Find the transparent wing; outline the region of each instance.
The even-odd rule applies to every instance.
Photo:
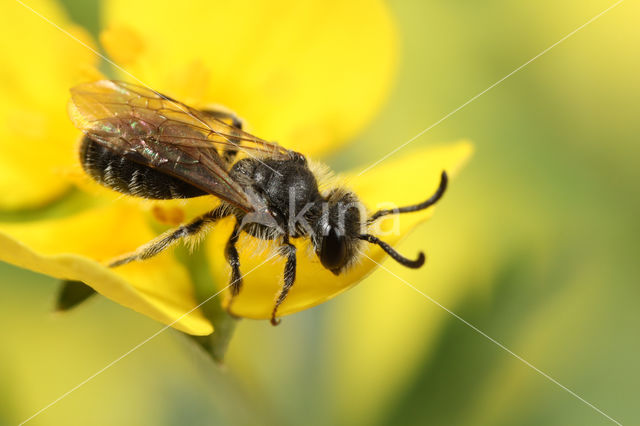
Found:
[[[290,152],[277,144],[268,142],[235,128],[221,120],[146,88],[118,81],[101,80],[96,82],[81,84],[71,89],[71,99],[69,103],[69,111],[72,122],[90,138],[134,161],[168,173],[223,199],[246,211],[254,210],[242,188],[227,174],[230,166],[221,155],[225,150],[233,149],[250,157],[289,158]]]

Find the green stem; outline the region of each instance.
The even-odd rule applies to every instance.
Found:
[[[211,297],[199,308],[214,327],[214,332],[208,336],[189,336],[196,342],[218,363],[222,363],[237,324],[238,320],[227,313],[221,305],[223,294],[211,298],[215,293],[219,291],[211,274],[205,244],[201,244],[199,248],[190,253],[184,248],[177,249],[177,257],[184,263],[188,270],[194,286],[195,297],[200,304]]]

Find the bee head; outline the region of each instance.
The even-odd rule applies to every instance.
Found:
[[[316,253],[324,267],[337,275],[352,263],[356,258],[359,241],[358,237],[361,233],[364,215],[363,207],[356,196],[352,193],[342,189],[333,189],[325,198],[320,219],[316,223],[315,235],[313,239]]]

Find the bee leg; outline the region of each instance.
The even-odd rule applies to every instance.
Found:
[[[235,113],[222,107],[219,109],[206,109],[202,111],[215,118],[223,120],[230,120],[233,127],[240,129],[242,129],[242,122]]]
[[[226,245],[225,254],[228,262],[231,267],[230,289],[231,297],[226,309],[229,314],[231,314],[230,309],[234,298],[239,294],[242,284],[242,278],[240,272],[240,264],[238,252],[235,246],[238,240],[240,231],[240,227],[237,221],[236,222],[233,231]]]
[[[233,112],[222,110],[215,110],[211,109],[209,110],[205,110],[206,113],[216,118],[223,120],[230,120],[232,125],[235,129],[242,130],[243,126],[242,122]],[[232,162],[237,154],[238,149],[234,147],[227,147],[222,154],[223,159],[228,163]],[[240,145],[240,140],[235,138],[240,137],[240,133],[234,132],[231,136],[230,142],[236,145]]]
[[[168,231],[140,247],[135,251],[117,258],[112,261],[107,265],[110,267],[117,267],[134,261],[143,260],[153,257],[182,239],[190,237],[195,235],[202,231],[205,225],[216,221],[228,215],[223,205],[213,210],[198,217],[189,223]]]
[[[284,284],[276,300],[271,317],[271,324],[275,326],[279,324],[281,320],[276,318],[278,308],[286,298],[290,289],[295,282],[296,274],[296,247],[289,242],[287,238],[281,248],[282,254],[287,257],[287,259],[284,270]]]

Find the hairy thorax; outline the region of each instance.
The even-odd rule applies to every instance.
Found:
[[[308,167],[305,159],[301,156],[297,156],[291,159],[279,160],[246,158],[237,162],[230,171],[230,176],[243,187],[250,196],[255,197],[255,204],[264,206],[263,214],[247,214],[239,211],[236,216],[240,222],[244,222],[243,230],[256,237],[263,239],[274,239],[287,235],[293,238],[309,235],[313,231],[309,224],[314,223],[313,219],[321,214],[323,198],[319,192],[316,178]]]

